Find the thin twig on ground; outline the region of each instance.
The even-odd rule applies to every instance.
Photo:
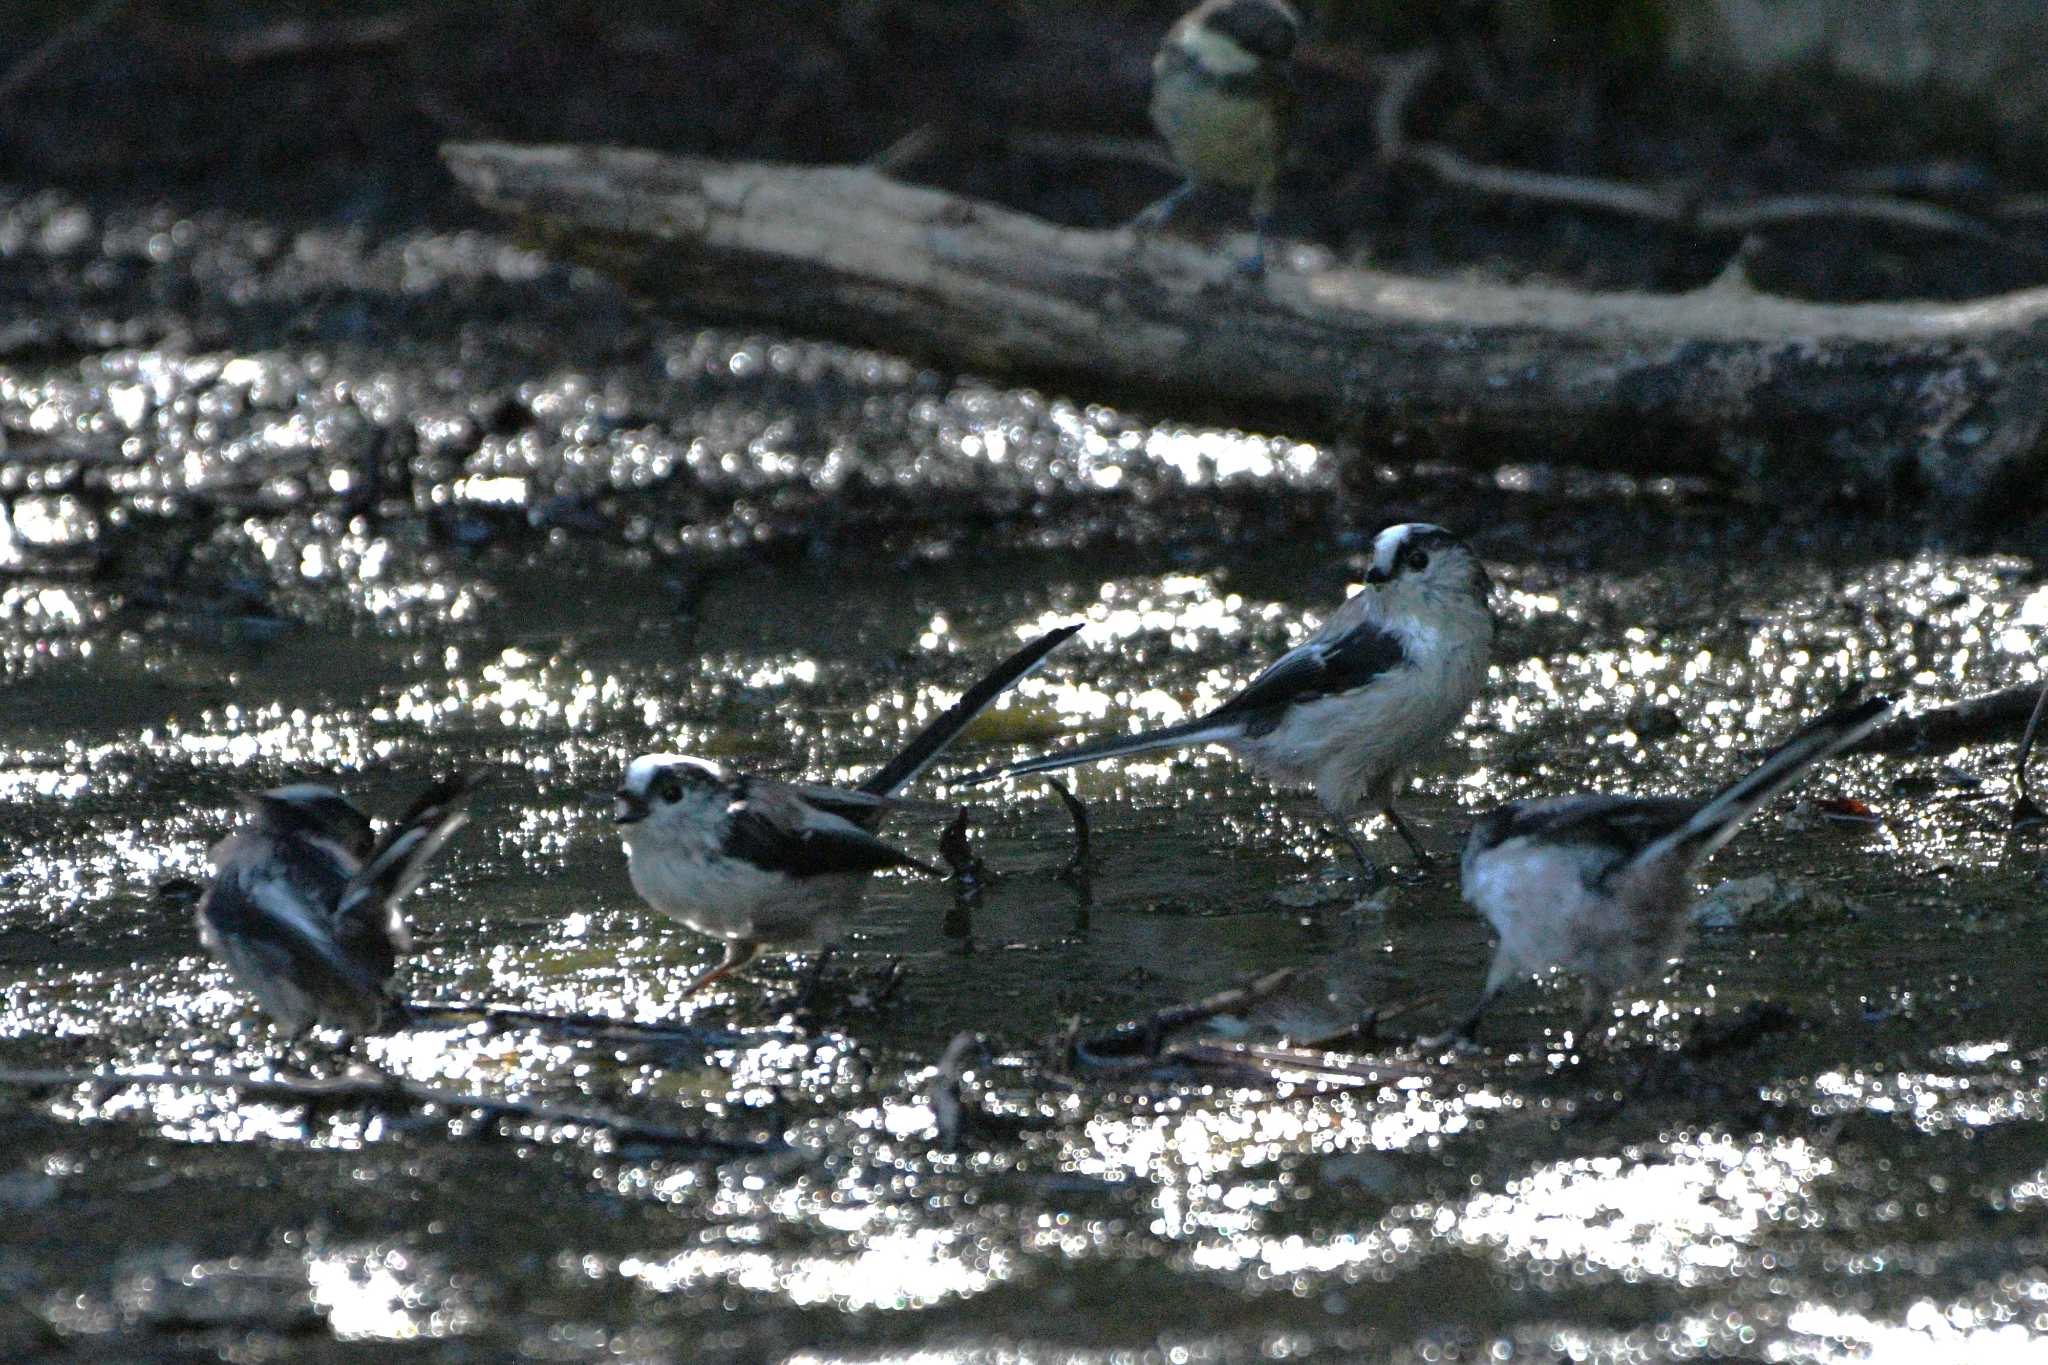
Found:
[[[439,21],[441,16],[431,11],[422,14],[358,16],[328,21],[294,18],[271,23],[233,37],[223,44],[220,55],[228,64],[238,66],[326,59],[397,49],[413,38],[422,28]]]
[[[1346,1046],[1368,1047],[1384,1043],[1406,1043],[1413,1039],[1388,1035],[1383,1029],[1387,1023],[1420,1009],[1432,1006],[1444,998],[1439,994],[1429,994],[1368,1009],[1356,1022],[1327,1033],[1293,1040],[1295,1048],[1315,1052],[1337,1050]]]
[[[1072,1057],[1091,1065],[1107,1060],[1157,1057],[1168,1036],[1176,1031],[1227,1014],[1243,1013],[1287,988],[1296,978],[1294,969],[1282,969],[1196,1001],[1164,1007],[1143,1018],[1119,1024],[1107,1032],[1073,1040],[1068,1050]]]
[[[2048,713],[2048,684],[2044,684],[2026,726],[2015,755],[2015,776],[2016,798],[2011,820],[2015,829],[2032,827],[2048,820],[2048,814],[2033,800],[2029,790],[2028,769],[2032,750],[2043,721],[2044,713]]]
[[[481,1002],[455,1000],[408,1002],[406,1008],[417,1021],[450,1023],[473,1020],[499,1027],[530,1027],[541,1031],[570,1034],[602,1042],[687,1044],[709,1050],[743,1045],[748,1039],[737,1033],[676,1023],[648,1024],[603,1015],[546,1011]]]
[[[773,1151],[778,1144],[715,1136],[610,1111],[562,1107],[524,1099],[450,1091],[386,1075],[353,1075],[328,1079],[297,1079],[240,1074],[179,1071],[149,1072],[106,1072],[87,1070],[0,1070],[0,1086],[42,1090],[84,1088],[102,1091],[156,1086],[236,1092],[251,1099],[321,1107],[432,1108],[453,1112],[473,1111],[492,1117],[604,1132],[621,1140],[692,1151],[720,1158]]]

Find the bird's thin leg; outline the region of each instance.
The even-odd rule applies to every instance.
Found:
[[[1515,977],[1515,963],[1497,947],[1484,986],[1473,1008],[1451,1029],[1446,1032],[1417,1040],[1417,1045],[1425,1051],[1437,1050],[1456,1044],[1477,1045],[1477,1030],[1482,1018],[1492,1004]]]
[[[728,944],[724,957],[718,964],[694,978],[681,994],[687,998],[707,986],[728,976],[752,962],[762,952],[762,944],[743,940],[739,940]]]
[[[1376,863],[1367,855],[1364,846],[1348,823],[1339,822],[1335,827],[1339,836],[1347,846],[1357,862],[1360,870],[1362,879],[1367,882],[1376,882],[1380,879],[1381,873]]]
[[[1613,995],[1604,987],[1590,980],[1586,983],[1578,1049],[1583,1054],[1595,1037],[1605,1032],[1611,1023],[1609,1016]]]
[[[1382,812],[1409,847],[1421,868],[1428,869],[1434,866],[1434,858],[1422,844],[1415,833],[1390,800]]]
[[[1176,189],[1150,204],[1130,221],[1129,226],[1133,231],[1148,233],[1156,230],[1166,224],[1194,193],[1197,187],[1195,181],[1189,179]]]
[[[808,1006],[823,980],[827,965],[835,953],[835,945],[828,945],[820,950],[812,966],[807,973],[791,1007],[796,1010],[801,1010]]]
[[[1497,989],[1488,986],[1481,994],[1472,1009],[1449,1030],[1417,1040],[1417,1046],[1425,1051],[1437,1051],[1455,1045],[1478,1046],[1477,1030],[1483,1017],[1499,993]]]
[[[1274,190],[1270,183],[1255,192],[1252,205],[1254,247],[1251,255],[1237,263],[1238,272],[1251,280],[1262,279],[1266,271],[1266,249],[1274,215]]]

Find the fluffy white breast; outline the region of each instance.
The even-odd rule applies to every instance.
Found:
[[[1466,858],[1460,884],[1465,899],[1489,921],[1500,941],[1500,951],[1523,973],[1536,974],[1555,968],[1579,968],[1575,958],[1581,928],[1598,911],[1597,897],[1585,887],[1586,862],[1583,853],[1566,846],[1516,838]]]

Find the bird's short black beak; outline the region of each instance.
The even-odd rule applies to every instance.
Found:
[[[1393,575],[1390,571],[1383,569],[1377,565],[1370,566],[1365,575],[1365,582],[1370,585],[1379,585],[1390,581]]]
[[[613,817],[614,823],[622,825],[636,823],[646,819],[650,812],[648,804],[642,796],[622,788],[616,794]]]

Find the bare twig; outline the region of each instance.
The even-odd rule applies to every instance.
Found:
[[[2017,793],[2011,822],[2015,828],[2025,828],[2048,821],[2048,816],[2032,798],[2028,787],[2028,768],[2032,749],[2043,721],[2044,713],[2048,713],[2048,685],[2043,685],[2017,750],[2015,760],[2015,784]]]
[[[1070,861],[1060,875],[1065,880],[1085,880],[1092,869],[1090,824],[1086,808],[1067,787],[1056,779],[1048,777],[1044,781],[1058,795],[1070,816],[1074,829],[1074,850]]]
[[[421,15],[392,15],[359,17],[322,22],[299,18],[272,23],[234,37],[225,43],[220,54],[227,63],[240,66],[354,55],[399,47],[421,28],[439,20],[432,12]]]
[[[1112,135],[1081,135],[1050,133],[1014,132],[1003,135],[1002,145],[1012,151],[1049,160],[1096,160],[1120,162],[1148,167],[1169,175],[1178,173],[1171,153],[1155,139]]]
[[[234,1092],[252,1099],[317,1106],[359,1106],[367,1108],[434,1108],[446,1111],[476,1111],[495,1118],[520,1119],[553,1126],[606,1132],[622,1140],[695,1151],[721,1157],[757,1154],[774,1149],[763,1142],[719,1137],[604,1110],[564,1108],[523,1099],[450,1091],[384,1075],[354,1075],[329,1079],[294,1079],[233,1073],[167,1072],[103,1072],[87,1070],[0,1070],[0,1086],[39,1089],[90,1088],[101,1091],[157,1086]]]
[[[1442,1069],[1434,1064],[1352,1062],[1313,1049],[1251,1044],[1190,1042],[1168,1048],[1163,1059],[1185,1064],[1251,1070],[1274,1082],[1300,1079],[1381,1085],[1438,1073]]]
[[[1382,163],[1418,166],[1448,185],[1486,195],[1636,218],[1706,235],[1734,235],[1802,222],[1851,220],[1968,239],[2030,258],[2048,260],[2048,250],[2009,237],[1977,219],[1937,205],[1887,195],[1822,193],[1708,201],[1694,189],[1656,189],[1596,178],[1515,169],[1476,163],[1441,143],[1409,140],[1406,123],[1408,109],[1441,64],[1436,52],[1425,52],[1391,62],[1374,111],[1374,142]]]
[[[944,142],[944,131],[930,124],[921,124],[892,143],[867,162],[869,168],[880,174],[896,175],[933,154]]]
[[[81,15],[17,61],[0,76],[0,103],[9,99],[51,69],[75,48],[87,41],[129,9],[130,0],[103,0],[100,4]]]
[[[1164,1040],[1173,1032],[1223,1015],[1243,1012],[1283,991],[1296,979],[1294,969],[1282,969],[1197,1001],[1166,1007],[1138,1020],[1123,1023],[1105,1033],[1073,1040],[1070,1053],[1085,1064],[1096,1065],[1106,1060],[1137,1057],[1158,1058]]]
[[[1927,755],[1941,754],[1966,745],[2021,731],[2038,704],[2039,686],[2027,684],[1891,720],[1851,746],[1846,752]]]
[[[997,143],[1004,151],[1056,162],[1107,161],[1145,166],[1169,175],[1177,172],[1170,153],[1154,139],[1113,135],[1094,135],[1002,130]],[[882,174],[898,175],[935,155],[949,143],[949,130],[925,123],[895,141],[866,163],[868,168]]]
[[[1383,1006],[1375,1006],[1368,1010],[1355,1022],[1331,1032],[1295,1040],[1295,1047],[1316,1052],[1334,1050],[1347,1045],[1367,1047],[1382,1043],[1411,1041],[1404,1038],[1392,1038],[1383,1032],[1383,1026],[1418,1009],[1430,1007],[1442,999],[1441,994],[1429,994]]]

